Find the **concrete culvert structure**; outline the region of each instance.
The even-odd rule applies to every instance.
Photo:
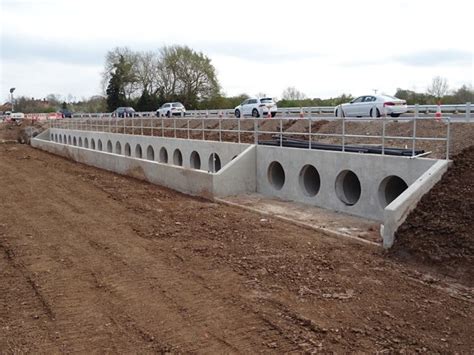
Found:
[[[320,189],[320,176],[318,170],[312,165],[304,165],[300,172],[299,177],[299,181],[300,187],[305,195],[311,197],[316,196]]]
[[[183,162],[182,158],[182,154],[180,150],[176,148],[173,154],[173,164],[178,166],[182,166]]]
[[[103,149],[102,141],[99,139],[98,138],[97,149],[100,151],[104,150]]]
[[[190,159],[190,164],[191,168],[196,169],[200,169],[201,167],[201,161],[199,153],[197,151],[193,151],[191,154]]]
[[[73,137],[73,145],[76,146],[77,146],[77,142],[76,137]]]
[[[111,153],[113,152],[113,148],[112,143],[110,140],[108,140],[107,145],[107,152]]]
[[[154,150],[152,146],[150,144],[147,148],[147,160],[152,160],[153,162],[155,158],[154,154]]]
[[[67,144],[67,138],[65,134],[63,137],[63,140],[64,144]]]
[[[131,148],[129,143],[126,143],[125,146],[125,155],[127,156],[131,156]]]
[[[85,148],[89,148],[89,145],[88,138],[85,138],[84,141],[84,146]]]
[[[117,154],[121,154],[122,150],[121,149],[121,143],[118,141],[117,140],[115,147],[115,153]]]
[[[384,208],[388,205],[407,189],[408,187],[407,183],[401,178],[395,175],[391,175],[383,179],[379,186],[378,193],[380,204]]]
[[[63,135],[59,135],[59,143],[63,144],[62,143],[63,141],[62,136]]]
[[[275,161],[273,161],[269,166],[267,172],[268,180],[271,185],[277,190],[281,190],[285,182],[285,174],[284,170],[282,166],[279,162]]]
[[[93,139],[91,139],[91,149],[95,150],[96,148],[95,140]]]
[[[68,137],[68,144],[71,145],[72,141],[70,134]]]
[[[336,179],[335,186],[336,194],[341,201],[348,206],[355,205],[358,201],[360,197],[361,193],[361,187],[360,180],[354,172],[350,170],[344,170],[339,173]]]
[[[79,137],[78,143],[79,147],[82,147],[83,145],[82,137]]]
[[[209,167],[209,172],[210,172],[214,173],[219,171],[221,168],[221,161],[219,155],[216,153],[211,153],[208,163]]]
[[[140,144],[137,144],[135,150],[135,156],[136,158],[140,158],[141,160],[142,156],[142,149]]]
[[[159,162],[164,163],[168,163],[168,153],[165,147],[163,147],[160,149],[159,156]]]

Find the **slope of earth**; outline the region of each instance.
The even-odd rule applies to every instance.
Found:
[[[386,257],[380,249],[324,236],[317,233],[239,209],[185,196],[163,188],[89,167],[21,145],[0,145],[0,318],[0,353],[56,353],[60,352],[103,353],[192,352],[220,353],[293,352],[387,352],[472,353],[474,349],[472,289],[458,287],[441,279],[435,280]]]
[[[433,266],[448,274],[464,280],[469,286],[474,286],[474,145],[467,148],[453,158],[453,164],[448,171],[432,190],[423,197],[417,206],[410,214],[405,222],[398,230],[395,244],[391,251],[392,255],[405,259],[409,259]]]

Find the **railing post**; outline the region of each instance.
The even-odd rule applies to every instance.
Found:
[[[144,134],[143,129],[143,118],[140,118],[141,126],[141,135],[143,135]]]
[[[309,129],[308,131],[309,135],[308,139],[309,143],[309,149],[313,148],[311,147],[312,143],[312,121],[310,117],[309,119]]]
[[[384,114],[382,124],[383,124],[382,129],[382,155],[386,154],[385,153],[385,140],[386,122],[386,117]]]
[[[240,117],[236,120],[238,120],[238,143],[241,143],[241,121]]]
[[[413,129],[412,146],[412,156],[415,156],[416,136],[416,125],[417,117],[416,114],[413,120]]]
[[[449,160],[450,148],[450,119],[448,116],[447,121],[447,127],[446,148],[446,160]]]
[[[202,140],[205,140],[205,136],[204,121],[204,117],[202,120]]]
[[[164,137],[164,118],[161,118],[161,125],[162,137]]]
[[[342,114],[342,152],[345,152],[345,116],[346,115]]]
[[[187,119],[187,138],[189,141],[190,137],[190,130],[189,123],[189,119]]]
[[[280,118],[280,147],[282,147],[282,130],[283,132],[282,125],[282,118]]]
[[[258,118],[254,118],[254,144],[258,145]]]
[[[174,138],[176,138],[177,137],[176,132],[176,120],[177,119],[173,118],[173,122],[174,132]]]
[[[471,121],[471,102],[467,102],[466,105],[466,121],[469,122]]]
[[[221,121],[222,121],[220,117],[219,120],[219,142],[222,142],[222,126]]]

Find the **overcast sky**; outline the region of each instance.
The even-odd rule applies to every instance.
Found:
[[[311,0],[273,1],[245,0],[236,1],[198,0],[149,1],[141,0],[0,0],[1,45],[0,62],[0,98],[5,101],[10,87],[16,87],[15,95],[39,98],[53,93],[78,99],[101,93],[100,78],[106,52],[117,46],[127,46],[134,50],[154,50],[164,45],[187,45],[208,55],[216,68],[223,91],[228,95],[265,93],[279,98],[286,87],[294,86],[309,97],[328,97],[346,93],[361,95],[373,90],[393,94],[397,87],[424,91],[434,76],[446,77],[451,88],[473,83],[474,27],[472,23],[472,0],[429,1],[421,0],[363,0],[353,1],[333,0],[321,1]]]

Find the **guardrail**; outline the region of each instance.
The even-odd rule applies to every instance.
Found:
[[[239,143],[243,142],[243,137],[249,143],[259,144],[262,137],[275,137],[281,147],[286,137],[302,137],[307,143],[307,149],[312,149],[312,143],[321,138],[336,138],[341,143],[341,151],[345,152],[348,147],[347,140],[356,139],[373,142],[374,139],[380,141],[381,154],[386,155],[387,141],[408,141],[410,146],[405,145],[405,149],[411,150],[411,157],[417,157],[418,141],[436,141],[445,144],[445,159],[449,159],[450,151],[450,118],[444,118],[439,122],[446,125],[446,135],[442,137],[417,136],[417,123],[421,121],[434,121],[435,117],[423,118],[419,117],[407,118],[367,118],[362,121],[375,122],[382,125],[380,134],[350,134],[347,130],[347,122],[356,121],[361,123],[361,118],[341,117],[333,117],[335,121],[340,122],[341,133],[322,133],[314,130],[313,124],[318,123],[316,119],[308,118],[298,120],[301,132],[287,129],[287,123],[293,124],[295,119],[287,118],[275,118],[271,119],[255,118],[232,118],[234,119],[196,117],[176,118],[155,117],[125,118],[104,117],[97,119],[87,117],[61,120],[50,120],[50,127],[54,128],[138,135],[145,135],[165,137],[206,140],[213,134],[213,140],[226,141],[230,139],[225,135],[233,135],[235,141]],[[399,136],[387,134],[386,127],[389,122],[398,124],[407,121],[412,123],[410,136]],[[262,126],[272,122],[275,129],[270,131]]]

